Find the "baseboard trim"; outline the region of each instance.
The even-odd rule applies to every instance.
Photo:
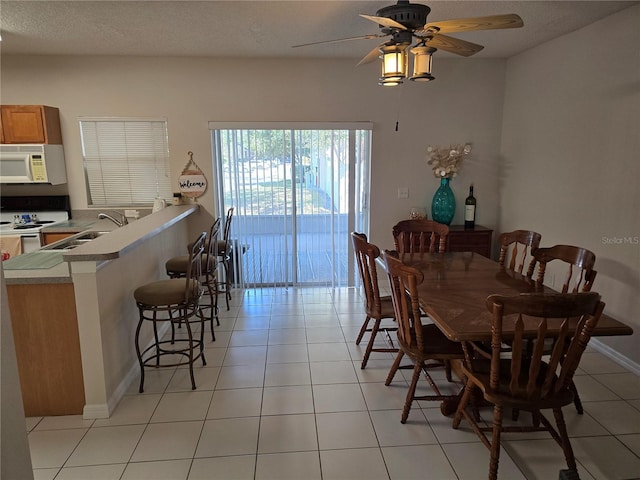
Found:
[[[107,404],[86,404],[83,409],[83,419],[98,419],[109,418],[110,414],[109,408]]]
[[[589,345],[621,366],[638,376],[640,376],[640,364],[633,361],[597,339],[591,338]]]

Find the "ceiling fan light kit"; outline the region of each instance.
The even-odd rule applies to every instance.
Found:
[[[380,49],[382,64],[382,74],[379,80],[379,84],[385,86],[395,86],[402,83],[407,74],[408,66],[408,57],[406,48],[400,45],[392,44],[389,45],[385,44]]]
[[[381,59],[382,67],[382,75],[379,79],[379,86],[399,86],[408,75],[408,50],[413,54],[413,73],[410,80],[421,82],[427,82],[436,78],[431,74],[432,64],[432,56],[438,49],[466,57],[473,55],[485,47],[480,45],[443,34],[448,33],[484,30],[518,28],[523,26],[523,20],[516,14],[510,14],[471,18],[427,22],[427,17],[431,10],[427,5],[413,4],[406,0],[398,0],[397,4],[381,8],[373,15],[359,15],[378,24],[381,33],[370,35],[309,43],[295,46],[299,47],[350,40],[369,39],[391,36],[390,40],[376,47],[361,60],[358,65],[372,62]],[[409,48],[414,38],[418,40],[416,46]]]
[[[411,49],[414,61],[413,66],[413,73],[409,80],[420,82],[426,82],[436,79],[431,73],[432,65],[432,54],[437,50],[434,48],[425,46],[420,44]]]

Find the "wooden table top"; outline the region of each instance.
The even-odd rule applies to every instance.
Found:
[[[496,262],[476,253],[468,252],[450,252],[441,254],[417,254],[404,256],[403,262],[420,270],[424,275],[424,281],[418,288],[421,306],[439,328],[452,341],[490,341],[492,318],[485,305],[486,298],[491,294],[514,295],[521,293],[559,293],[552,289],[541,285],[517,273],[504,268]],[[633,329],[623,323],[603,314],[594,332],[595,336],[632,335]],[[535,332],[533,323],[529,329],[525,320],[525,331]]]

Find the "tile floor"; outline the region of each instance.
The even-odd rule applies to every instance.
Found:
[[[149,371],[144,394],[138,394],[134,384],[109,419],[85,420],[80,416],[27,418],[27,425],[35,479],[145,480],[248,479],[308,480],[405,479],[485,479],[487,474],[489,453],[463,421],[460,430],[451,429],[451,419],[441,415],[438,404],[425,402],[413,407],[406,425],[399,422],[407,383],[402,374],[388,388],[383,383],[392,360],[391,354],[374,353],[366,370],[359,369],[364,345],[355,347],[355,339],[364,316],[360,296],[354,289],[272,289],[234,292],[231,310],[221,312],[216,342],[208,342],[206,349],[207,366],[196,368],[197,390],[191,391],[186,368]],[[572,406],[564,409],[582,479],[640,479],[640,379],[592,349],[585,354],[576,381],[585,406],[585,414],[579,417]],[[558,446],[544,433],[505,435],[499,470],[501,479],[555,480],[565,464]],[[447,383],[444,388],[455,392],[459,386]],[[435,378],[445,384],[442,372],[434,372]],[[490,418],[490,410],[482,410],[483,417]]]

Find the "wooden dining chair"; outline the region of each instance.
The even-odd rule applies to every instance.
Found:
[[[382,330],[389,339],[392,347],[374,347],[376,337],[381,328],[382,319],[395,319],[395,315],[391,296],[380,296],[376,264],[376,260],[380,255],[380,251],[377,246],[368,242],[366,235],[362,233],[352,232],[351,236],[354,252],[356,258],[364,293],[366,318],[360,330],[356,341],[356,345],[360,344],[365,332],[370,332],[370,336],[361,365],[361,369],[365,369],[371,352],[398,352],[398,348],[394,347],[388,332],[397,330],[396,326],[382,328]],[[373,326],[369,327],[370,320],[373,320]]]
[[[392,232],[394,240],[395,250],[401,253],[425,253],[444,252],[446,249],[446,242],[449,231],[448,226],[431,220],[421,219],[413,219],[409,220],[403,220],[399,222],[392,228]]]
[[[557,260],[566,267],[566,272],[562,286],[562,293],[573,292],[583,292],[590,291],[593,285],[597,272],[593,268],[595,263],[596,257],[592,251],[581,247],[568,245],[556,245],[551,247],[540,248],[535,251],[533,256],[537,264],[537,271],[536,280],[540,283],[544,283],[548,265],[552,261]]]
[[[503,266],[522,275],[526,263],[527,269],[526,273],[529,273],[529,267],[534,260],[532,254],[539,246],[541,239],[541,234],[534,231],[524,230],[514,230],[516,231],[502,233],[499,237],[500,251],[498,263]]]
[[[396,320],[398,324],[397,336],[400,349],[385,382],[387,386],[391,383],[405,355],[411,359],[414,365],[412,378],[406,398],[401,418],[401,423],[405,423],[408,417],[412,402],[417,400],[432,401],[450,401],[455,399],[457,395],[443,395],[427,370],[435,364],[426,362],[435,361],[437,365],[443,365],[448,361],[464,358],[463,350],[460,343],[448,340],[435,324],[422,324],[418,292],[417,288],[424,280],[423,273],[412,267],[403,264],[398,257],[398,252],[386,250],[382,255],[389,277]],[[422,371],[436,395],[426,395],[416,396],[415,391]]]
[[[557,245],[550,247],[540,248],[534,252],[534,260],[537,264],[537,270],[536,281],[542,285],[544,282],[549,262],[556,261],[555,264],[560,263],[559,271],[566,270],[562,286],[562,293],[568,293],[587,292],[591,290],[598,271],[593,269],[596,258],[595,254],[591,251],[581,247],[568,245]],[[574,382],[571,382],[571,387],[574,392],[574,404],[577,412],[582,415],[584,411],[579,394]]]
[[[487,298],[486,305],[492,316],[492,352],[489,360],[480,356],[474,357],[473,343],[465,343],[466,361],[462,368],[466,381],[465,390],[454,417],[453,428],[458,429],[462,418],[466,419],[486,447],[490,450],[489,480],[497,479],[501,432],[519,432],[548,431],[562,448],[569,470],[568,474],[577,476],[576,462],[567,432],[562,407],[571,403],[574,395],[570,385],[582,355],[604,308],[600,295],[594,292],[561,294],[522,294],[512,297],[493,295]],[[485,400],[493,405],[493,417],[492,426],[484,426],[491,421],[479,422],[466,410],[475,389],[480,389]],[[502,424],[504,409],[509,407],[532,412],[534,421],[529,425],[506,426]],[[526,352],[525,324],[527,329],[533,328],[537,331],[535,345],[540,347],[531,352]],[[501,354],[501,343],[507,339],[512,346],[511,358],[504,358]],[[555,417],[556,429],[540,411],[551,408]],[[553,346],[547,361],[543,345],[550,339]],[[506,339],[502,332],[515,332]]]

